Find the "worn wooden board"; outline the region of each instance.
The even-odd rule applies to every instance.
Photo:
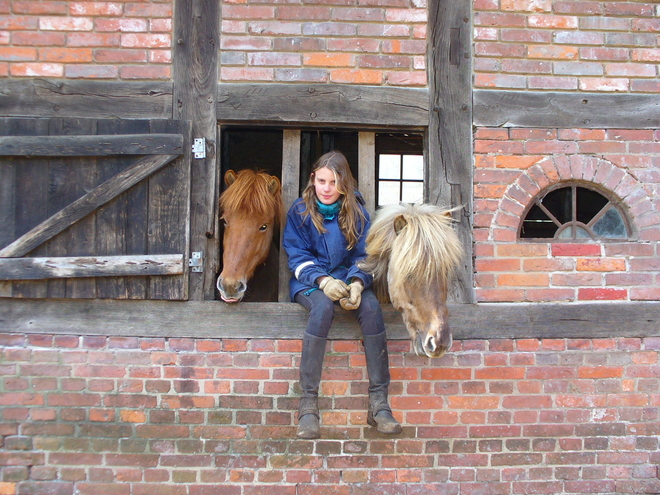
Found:
[[[224,122],[260,121],[286,126],[325,124],[373,126],[386,126],[411,127],[426,126],[428,122],[428,91],[424,89],[377,87],[349,85],[316,84],[310,85],[290,84],[219,84],[218,91],[217,120]]]
[[[538,92],[490,90],[475,90],[474,95],[474,125],[490,127],[526,127],[559,128],[627,128],[641,129],[660,127],[660,95],[640,94],[576,93],[560,92]]]
[[[463,262],[450,289],[450,300],[454,302],[469,303],[474,301],[473,285],[472,232],[472,200],[473,176],[472,153],[472,94],[470,54],[471,48],[470,3],[450,0],[430,0],[429,5],[429,41],[430,47],[429,66],[429,123],[427,137],[428,148],[427,159],[427,173],[428,202],[448,207],[465,206],[454,216],[457,221],[456,229],[464,249]]]
[[[46,117],[109,118],[137,119],[141,118],[154,119],[172,118],[172,83],[155,81],[95,81],[33,78],[19,79],[6,79],[0,79],[0,115],[7,117]]]
[[[102,205],[96,211],[97,234],[95,240],[96,244],[94,254],[99,255],[135,255],[147,253],[147,236],[143,234],[147,231],[147,211],[148,181],[142,181],[122,194]],[[97,297],[117,299],[145,299],[147,294],[145,277],[118,277],[102,277],[96,281]],[[98,122],[98,133],[106,135],[139,134],[148,134],[150,127],[150,120],[103,119]],[[122,171],[127,165],[126,157],[118,155],[103,158],[103,166],[98,169],[98,182],[103,183]]]
[[[206,138],[206,158],[193,158],[191,168],[190,251],[202,252],[205,261],[202,272],[198,273],[191,272],[189,279],[189,297],[195,300],[210,299],[214,297],[215,272],[218,265],[219,241],[217,227],[217,203],[219,186],[216,111],[220,33],[220,3],[216,0],[175,0],[173,26],[173,72],[174,94],[173,118],[192,121],[192,138]]]
[[[299,197],[300,183],[300,175],[299,177],[300,164],[301,130],[284,130],[283,135],[282,174],[282,197],[285,215],[295,200]],[[291,275],[288,265],[288,259],[284,249],[280,249],[279,263],[278,300],[282,302],[290,301],[290,295],[289,282]],[[283,225],[280,231],[280,246],[281,246],[284,230]]]
[[[100,277],[177,275],[184,273],[184,254],[169,254],[167,255],[98,256],[34,258],[0,258],[0,280],[36,280],[56,278],[77,278]]]
[[[84,196],[87,191],[92,191],[97,184],[97,177],[99,166],[95,157],[73,156],[75,157],[54,156],[49,158],[48,193],[48,205],[49,219],[39,224],[46,227],[51,219],[57,218],[58,214],[65,213],[62,218],[66,218],[68,212],[73,213],[69,220],[61,223],[58,229],[53,229],[39,240],[38,225],[16,242],[32,238],[35,242],[30,246],[25,244],[23,252],[17,252],[12,256],[22,256],[27,254],[35,247],[54,237],[46,247],[49,256],[76,256],[93,252],[96,234],[95,215],[87,215],[90,211],[77,215],[75,209],[68,208],[71,203]],[[75,139],[74,136],[97,134],[97,121],[93,119],[63,118],[49,119],[49,135],[59,139]],[[96,280],[76,279],[48,280],[48,297],[78,297],[92,298],[96,297]],[[68,228],[75,222],[75,228]]]
[[[359,156],[358,160],[359,168],[357,182],[358,180],[358,189],[362,195],[365,202],[365,206],[372,219],[376,210],[376,189],[378,185],[376,170],[376,159],[375,142],[376,138],[374,132],[360,132],[358,138],[358,152]]]
[[[148,238],[147,254],[152,254],[189,252],[190,218],[190,158],[191,150],[187,148],[182,156],[149,178],[147,225]],[[187,299],[188,293],[187,276],[188,272],[186,263],[186,274],[176,277],[153,277],[149,279],[149,299]],[[155,132],[179,132],[190,136],[190,123],[182,121],[156,121],[151,124],[151,129]]]
[[[101,205],[120,194],[130,187],[151,174],[176,158],[176,155],[157,155],[143,158],[127,169],[123,171],[75,201],[69,204],[0,251],[0,257],[13,257],[22,256],[85,216]]]
[[[293,303],[242,303],[231,305],[216,301],[183,301],[37,300],[0,298],[0,332],[147,337],[298,339],[302,337],[307,321],[307,313],[300,305]],[[660,337],[660,302],[643,302],[552,304],[453,304],[449,305],[451,329],[456,340],[514,338],[521,339],[649,337]],[[330,339],[361,339],[361,333],[352,313],[337,307]],[[393,340],[406,340],[408,335],[399,313],[390,306],[384,306],[384,316],[389,338]]]
[[[15,194],[16,200],[14,213],[15,223],[15,237],[24,235],[29,229],[48,218],[48,204],[49,186],[48,182],[49,170],[49,161],[44,159],[13,158],[17,165],[15,177]],[[44,119],[20,119],[4,121],[4,130],[7,134],[18,135],[48,135],[49,122]],[[47,297],[47,286],[40,282],[23,281],[13,283],[13,295],[17,297]],[[32,254],[36,256],[49,256],[46,246],[39,246]]]
[[[0,136],[0,156],[94,156],[111,155],[182,154],[183,140],[182,135],[166,134],[126,134],[124,135],[92,135],[76,136],[72,135],[54,136]]]

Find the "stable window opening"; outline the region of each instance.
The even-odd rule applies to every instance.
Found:
[[[281,180],[285,212],[293,201],[301,195],[308,182],[313,165],[318,158],[328,151],[339,150],[346,155],[368,210],[372,216],[378,206],[401,201],[412,202],[423,202],[425,193],[425,164],[423,148],[424,139],[422,132],[383,132],[346,129],[285,129],[258,127],[220,126],[221,153],[219,157],[221,180],[220,194],[226,188],[223,178],[228,170],[239,171],[245,169],[263,170]],[[246,297],[244,301],[264,302],[273,301],[288,302],[288,285],[289,275],[285,252],[278,252],[280,270],[265,269],[258,272],[259,295],[255,294],[248,282],[248,292],[257,297]],[[222,245],[221,241],[216,278],[222,271]],[[273,248],[279,251],[279,231],[274,239]],[[221,238],[224,234],[222,222],[219,222]]]

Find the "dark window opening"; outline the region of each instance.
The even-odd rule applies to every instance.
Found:
[[[596,190],[574,184],[568,186],[554,189],[544,194],[539,195],[534,201],[522,223],[519,237],[527,239],[595,240],[614,239],[625,239],[630,237],[630,229],[626,218],[622,211],[615,201],[606,197]]]

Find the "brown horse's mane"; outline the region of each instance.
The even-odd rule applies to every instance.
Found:
[[[251,215],[274,213],[275,225],[281,225],[284,215],[281,189],[279,179],[265,172],[246,169],[238,172],[235,182],[223,192],[220,198],[220,207],[222,211],[241,212]],[[277,190],[274,195],[271,191],[273,180],[277,181]]]
[[[402,203],[383,207],[377,213],[367,236],[367,256],[361,264],[362,269],[373,274],[375,290],[381,301],[387,302],[388,280],[394,285],[406,282],[428,287],[437,282],[445,284],[451,279],[462,258],[463,250],[459,239],[452,226],[451,210],[428,204],[410,204]],[[405,221],[405,225],[397,234],[394,221],[401,216]]]

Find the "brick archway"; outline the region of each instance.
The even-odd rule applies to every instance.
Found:
[[[590,182],[603,187],[615,195],[621,202],[630,218],[634,236],[640,241],[652,241],[660,239],[660,215],[640,182],[634,176],[610,162],[599,157],[580,155],[563,155],[552,157],[547,157],[527,169],[509,186],[500,200],[489,231],[489,240],[493,241],[516,242],[518,229],[524,213],[533,199],[543,190],[562,181],[575,180]]]

